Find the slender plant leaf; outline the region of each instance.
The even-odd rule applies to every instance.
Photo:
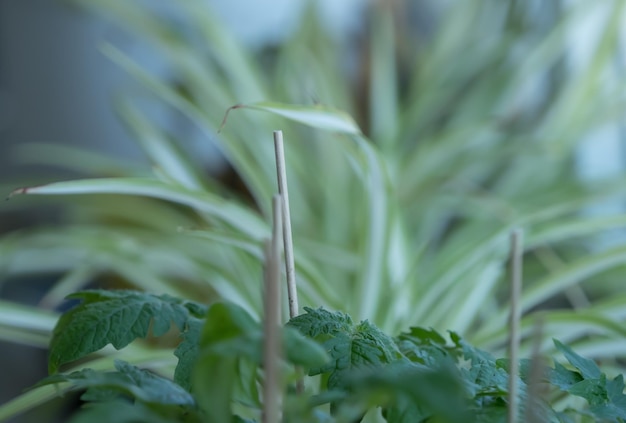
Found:
[[[143,150],[148,154],[150,159],[154,165],[167,174],[170,178],[189,190],[203,190],[204,184],[198,172],[186,157],[173,145],[171,141],[167,140],[161,132],[155,130],[139,112],[129,102],[124,102],[119,105],[119,112],[123,117],[125,121],[136,133]]]
[[[45,185],[17,189],[11,195],[23,194],[38,195],[112,194],[137,195],[157,198],[188,206],[200,212],[206,213],[220,220],[228,223],[254,239],[260,240],[267,236],[267,227],[257,215],[231,202],[227,202],[207,192],[190,191],[181,187],[175,187],[154,179],[130,178],[102,178],[53,183]]]
[[[230,109],[236,109],[245,108],[269,112],[300,123],[319,129],[352,135],[360,135],[361,132],[358,126],[349,115],[341,111],[321,106],[298,106],[285,104],[266,102],[234,106]],[[225,125],[227,116],[224,117],[224,123]]]

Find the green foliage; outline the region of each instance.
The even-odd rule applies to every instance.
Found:
[[[98,372],[88,369],[66,374],[55,374],[45,379],[36,386],[66,382],[71,383],[73,389],[80,390],[88,389],[82,398],[87,401],[104,401],[116,398],[117,394],[121,394],[141,403],[151,405],[192,407],[196,405],[192,396],[183,388],[169,380],[119,360],[115,362],[116,372]]]
[[[619,375],[611,380],[607,380],[607,375],[600,370],[596,363],[575,353],[571,348],[555,339],[555,345],[563,354],[568,361],[577,371],[568,370],[562,366],[556,365],[551,376],[551,382],[570,394],[584,398],[590,405],[590,413],[596,417],[597,421],[616,421],[621,422],[626,421],[626,396],[624,392],[625,387],[623,375]]]
[[[612,73],[624,1],[608,4],[603,36],[593,41],[593,57],[576,72],[565,67],[567,32],[583,22],[594,2],[580,2],[566,13],[544,11],[542,24],[530,20],[532,2],[469,0],[453,2],[430,34],[412,34],[397,17],[409,15],[380,2],[372,6],[369,41],[356,56],[327,34],[313,17],[290,39],[269,51],[253,51],[239,44],[201,0],[176,2],[176,20],[127,0],[72,0],[76,4],[116,22],[151,44],[168,66],[173,78],[164,81],[113,45],[105,45],[101,50],[146,89],[117,97],[120,115],[145,153],[150,166],[59,146],[21,145],[20,158],[85,174],[87,179],[43,184],[13,191],[40,199],[15,198],[4,206],[16,210],[53,203],[63,211],[54,226],[10,234],[0,239],[0,266],[8,279],[43,273],[61,275],[42,303],[53,309],[70,292],[115,278],[137,289],[162,295],[83,294],[81,305],[64,315],[52,336],[50,369],[55,371],[92,352],[100,352],[102,371],[113,366],[106,344],[120,349],[136,338],[161,334],[173,325],[182,335],[164,372],[183,388],[207,393],[196,398],[199,408],[226,420],[238,406],[258,414],[258,392],[261,302],[257,283],[262,272],[263,242],[269,233],[270,199],[276,188],[271,132],[280,127],[285,136],[300,304],[342,311],[344,315],[311,310],[294,323],[311,339],[286,330],[286,361],[320,373],[324,388],[333,387],[310,402],[332,403],[335,415],[291,395],[285,405],[285,419],[296,422],[351,421],[378,404],[391,422],[436,413],[454,422],[449,400],[478,421],[504,419],[506,361],[492,359],[504,353],[508,304],[504,299],[507,238],[512,227],[522,227],[526,233],[522,332],[522,352],[530,351],[530,331],[539,314],[547,334],[610,366],[619,366],[626,353],[623,324],[626,307],[620,276],[626,257],[624,246],[597,244],[597,237],[626,226],[626,216],[588,217],[583,211],[604,201],[624,199],[623,180],[583,184],[574,170],[575,150],[587,134],[615,119],[624,102],[613,95],[622,88],[606,75]],[[204,169],[186,149],[186,139],[139,111],[147,100],[178,110],[216,145],[245,187],[241,190]],[[57,314],[4,302],[0,308],[0,339],[45,347]],[[620,404],[620,381],[569,369],[556,362],[551,384],[574,393],[593,392],[592,402]],[[172,351],[142,344],[128,346],[129,362],[151,368]],[[52,395],[43,387],[0,409],[0,418],[26,409]],[[206,312],[224,319],[224,327],[205,316],[205,308],[185,299],[216,304]],[[222,392],[199,375],[207,373],[223,381]],[[110,417],[121,421],[122,410],[146,411],[124,403]],[[356,60],[358,73],[345,71],[345,56]],[[458,403],[439,394],[450,386]],[[543,310],[545,304],[565,304],[561,310]],[[429,381],[417,387],[406,374]],[[528,99],[534,85],[543,95]],[[582,415],[558,411],[558,418]],[[453,329],[449,340],[439,333]]]
[[[350,317],[342,313],[333,314],[321,308],[316,310],[305,308],[306,313],[291,319],[288,325],[297,329],[306,336],[320,342],[330,355],[331,360],[322,367],[311,369],[310,375],[324,374],[328,373],[328,389],[342,388],[347,381],[347,375],[355,371],[378,367],[398,359],[400,354],[393,340],[367,321],[354,325]]]
[[[134,404],[121,400],[98,403],[94,403],[85,407],[84,411],[75,415],[68,423],[114,422],[119,423],[159,423],[186,422],[190,423],[199,421],[180,413],[169,416],[161,407],[158,412],[140,404]]]
[[[206,413],[208,421],[223,422],[229,421],[232,415],[231,399],[245,405],[260,408],[260,403],[255,373],[261,362],[263,333],[260,325],[242,308],[230,303],[216,303],[209,308],[199,344],[199,357],[194,371],[193,386],[199,398],[199,406]],[[284,342],[287,361],[307,368],[319,366],[326,362],[327,356],[321,348],[292,330],[285,330],[284,335]]]
[[[506,360],[497,360],[490,354],[469,344],[454,332],[449,340],[432,329],[413,327],[393,339],[365,320],[357,324],[346,313],[307,308],[305,313],[291,319],[283,330],[284,360],[281,379],[284,422],[347,423],[359,421],[372,409],[380,408],[387,423],[451,422],[505,422],[508,404],[508,366]],[[32,388],[36,391],[52,384],[83,392],[84,409],[72,418],[71,423],[116,421],[125,422],[183,422],[187,423],[259,421],[264,405],[259,387],[264,377],[261,360],[263,336],[261,325],[242,308],[232,303],[218,302],[206,307],[192,302],[128,291],[85,291],[69,296],[84,300],[60,318],[55,331],[62,329],[66,334],[63,342],[81,344],[81,338],[89,337],[93,345],[104,345],[119,339],[98,328],[108,322],[128,331],[136,322],[135,318],[119,319],[122,305],[134,306],[136,311],[160,303],[184,308],[188,313],[152,314],[147,324],[160,329],[152,335],[162,335],[168,330],[164,322],[184,323],[193,336],[187,336],[174,353],[180,358],[174,375],[184,366],[184,384],[119,360],[115,361],[115,371],[99,371],[88,368],[68,373],[54,373]],[[544,420],[555,423],[596,421],[626,421],[626,399],[622,374],[610,380],[593,361],[582,357],[556,339],[555,344],[575,370],[569,370],[558,362],[544,372],[540,380],[529,380],[529,360],[522,362],[518,382],[522,413],[528,411],[530,386],[546,383],[553,390],[534,400],[532,407]],[[558,391],[586,399],[586,408],[555,411],[550,403]],[[321,376],[319,389],[313,389],[314,378],[306,379],[307,392],[300,394],[292,390],[297,373],[293,366],[302,367],[311,376]],[[61,348],[49,359],[64,363],[84,358],[92,349],[82,348],[78,352]],[[96,311],[100,313],[99,323],[87,328],[78,316],[89,321]],[[149,332],[135,332],[135,338],[145,338]]]
[[[93,290],[85,291],[68,296],[68,299],[81,299],[80,304],[61,316],[54,330],[50,346],[49,372],[53,373],[57,371],[60,365],[76,360],[100,349],[109,344],[120,350],[137,338],[146,338],[149,332],[158,337],[169,331],[172,323],[182,332],[184,339],[198,334],[190,326],[191,321],[202,316],[206,311],[202,306],[194,305],[187,301],[176,299],[166,295],[160,296],[137,292]],[[179,358],[189,359],[184,343],[179,350]]]

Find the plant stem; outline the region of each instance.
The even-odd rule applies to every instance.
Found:
[[[282,206],[283,221],[282,219],[285,259],[286,275],[287,279],[289,310],[290,319],[297,316],[299,312],[296,281],[291,224],[285,160],[282,131],[274,131],[274,141],[279,192],[282,198]]]
[[[518,415],[518,357],[520,338],[519,330],[521,315],[520,301],[522,282],[522,259],[523,253],[522,242],[523,234],[520,228],[512,231],[510,239],[510,308],[509,331],[509,357],[510,361],[509,376],[509,396],[508,423],[516,423]]]
[[[264,317],[263,365],[264,371],[263,392],[264,406],[262,423],[275,423],[280,421],[280,388],[279,365],[281,350],[280,321],[281,317],[280,308],[280,268],[281,250],[280,241],[282,228],[281,195],[275,195],[272,200],[273,219],[272,236],[271,240],[266,243],[265,249],[266,259],[264,299]]]

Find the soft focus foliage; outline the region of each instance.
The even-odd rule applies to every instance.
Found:
[[[583,21],[592,1],[562,10],[555,6],[539,25],[524,2],[485,0],[454,1],[432,32],[421,33],[406,21],[411,4],[373,3],[362,50],[351,49],[328,36],[315,18],[313,5],[298,32],[287,43],[259,52],[239,46],[201,0],[177,2],[176,15],[164,16],[133,2],[121,0],[75,0],[79,5],[116,21],[151,44],[168,65],[172,76],[166,80],[143,68],[114,45],[106,44],[101,50],[139,81],[146,90],[117,96],[120,114],[152,163],[152,169],[129,166],[109,167],[112,161],[72,152],[64,166],[97,177],[16,190],[16,194],[62,195],[62,221],[56,226],[9,234],[0,241],[5,278],[44,273],[63,274],[45,299],[53,307],[66,295],[96,280],[105,283],[112,279],[148,291],[202,301],[225,297],[259,317],[262,243],[269,233],[271,195],[276,191],[272,130],[283,129],[285,136],[300,304],[343,311],[392,332],[414,325],[454,330],[478,346],[501,354],[506,336],[506,269],[509,232],[518,226],[525,230],[525,285],[523,297],[523,349],[528,350],[536,316],[543,322],[546,340],[555,335],[585,355],[604,358],[607,365],[626,351],[625,332],[621,324],[626,314],[626,296],[620,292],[620,275],[626,256],[626,245],[598,245],[596,235],[626,226],[626,215],[595,218],[581,213],[588,207],[610,199],[624,199],[624,184],[620,179],[593,185],[579,181],[573,168],[575,148],[589,131],[616,120],[623,109],[623,85],[607,77],[617,50],[624,1],[614,1],[590,61],[575,72],[567,66],[566,34]],[[215,143],[246,188],[237,188],[203,169],[186,149],[186,140],[143,112],[141,105],[153,102],[176,109]],[[27,342],[36,322],[15,338],[16,323],[0,314],[0,338]],[[57,162],[53,151],[37,158]],[[223,125],[225,112],[234,105],[249,105],[231,111]],[[25,200],[20,196],[10,199],[13,208]]]

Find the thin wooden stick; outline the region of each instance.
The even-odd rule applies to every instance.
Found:
[[[283,232],[286,274],[287,280],[288,294],[289,312],[290,318],[297,316],[299,312],[296,281],[291,222],[285,160],[282,131],[273,131],[276,160],[278,184],[279,192],[282,198],[283,208],[282,207],[283,217]]]
[[[264,329],[263,352],[263,365],[265,377],[263,383],[263,397],[264,403],[262,423],[276,423],[280,421],[280,411],[281,405],[280,384],[279,363],[282,348],[280,326],[281,312],[280,314],[281,305],[280,294],[281,290],[280,275],[281,245],[280,241],[282,229],[282,203],[280,195],[275,195],[272,200],[273,216],[272,239],[266,243],[265,250],[266,260],[264,292]]]
[[[509,396],[508,423],[517,423],[518,413],[518,383],[517,383],[519,367],[518,362],[518,357],[520,338],[519,330],[521,315],[520,299],[521,295],[522,279],[522,259],[523,253],[522,242],[523,234],[521,230],[517,229],[511,232],[510,243],[510,308],[509,331],[509,357],[510,361],[509,374]]]
[[[542,415],[543,408],[539,407],[540,398],[546,393],[541,384],[544,372],[545,365],[541,356],[541,346],[543,338],[543,320],[539,318],[535,322],[533,333],[533,343],[530,367],[527,386],[528,388],[527,400],[525,410],[525,423],[541,423],[549,420]]]

